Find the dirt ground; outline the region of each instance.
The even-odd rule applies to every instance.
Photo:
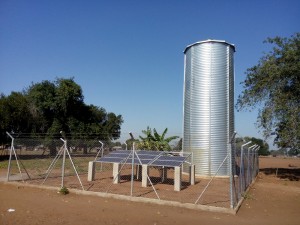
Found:
[[[21,183],[17,185],[13,185],[8,183],[0,182],[0,225],[13,225],[17,224],[30,225],[38,224],[53,225],[62,224],[66,225],[70,224],[74,225],[91,224],[159,224],[208,224],[206,225],[228,224],[232,225],[237,224],[259,224],[270,225],[283,224],[288,225],[299,224],[300,190],[300,159],[290,158],[264,157],[266,158],[260,158],[260,172],[256,181],[251,188],[237,214],[234,215],[222,213],[218,213],[145,203],[133,202],[100,197],[79,195],[72,193],[65,195],[58,194],[56,191],[37,188],[25,187]]]

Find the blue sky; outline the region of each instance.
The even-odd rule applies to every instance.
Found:
[[[243,91],[240,82],[244,80],[246,69],[256,64],[263,53],[271,48],[262,42],[268,37],[281,36],[289,36],[300,30],[300,1],[287,0],[283,1],[178,1],[89,1],[45,0],[29,1],[0,0],[0,92],[9,95],[11,91],[20,91],[31,84],[45,80],[54,81],[56,77],[65,78],[75,77],[75,82],[82,87],[86,103],[104,107],[107,111],[123,115],[124,121],[122,128],[122,136],[127,139],[130,131],[137,135],[149,125],[161,132],[167,127],[169,130],[168,134],[182,136],[184,56],[183,51],[187,45],[201,40],[212,39],[225,40],[236,45],[235,62],[235,97]],[[262,137],[255,126],[257,111],[251,112],[236,112],[235,117],[236,131],[243,136]]]

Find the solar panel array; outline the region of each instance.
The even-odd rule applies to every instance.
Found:
[[[167,152],[157,151],[136,150],[138,151],[135,151],[136,155],[134,155],[133,159],[133,163],[137,165],[162,166],[171,167],[174,167],[181,166],[189,156],[185,156],[173,155]],[[132,164],[132,156],[133,151],[123,150],[119,150],[111,152],[109,154],[102,157],[95,161],[98,161],[96,162],[111,163]]]

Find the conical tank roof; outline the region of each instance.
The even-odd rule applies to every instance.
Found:
[[[191,47],[199,44],[208,43],[224,43],[224,44],[232,46],[234,51],[235,51],[235,45],[227,42],[225,40],[221,40],[207,39],[208,40],[200,41],[199,41],[187,46],[184,51],[185,54],[187,50]]]

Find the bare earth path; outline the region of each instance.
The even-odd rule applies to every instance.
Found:
[[[260,158],[260,165],[261,171],[256,182],[251,188],[237,215],[232,215],[220,213],[216,213],[145,203],[141,203],[89,196],[78,195],[71,193],[65,196],[59,194],[54,191],[27,187],[21,185],[13,185],[0,182],[0,225],[15,225],[19,224],[28,225],[53,225],[62,224],[66,225],[113,224],[158,224],[187,224],[191,225],[198,224],[214,225],[219,224],[228,224],[232,225],[245,224],[257,225],[261,224],[268,225],[300,225],[300,216],[299,212],[300,206],[300,159],[266,158]],[[8,212],[8,209],[15,209],[15,212]]]

